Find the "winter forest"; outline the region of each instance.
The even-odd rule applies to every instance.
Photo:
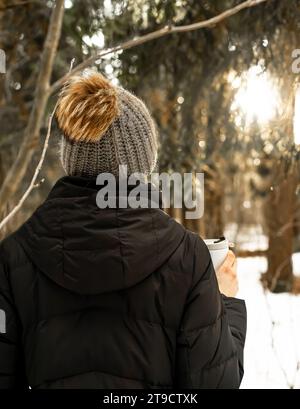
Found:
[[[56,123],[52,119],[58,93],[70,73],[91,69],[104,73],[112,82],[128,88],[146,102],[155,120],[159,133],[159,158],[157,166],[160,172],[204,172],[204,215],[199,219],[185,220],[185,209],[172,208],[167,211],[178,221],[204,238],[226,237],[232,242],[238,259],[239,297],[245,299],[248,312],[248,328],[245,352],[245,373],[241,388],[300,388],[300,0],[27,0],[0,0],[0,240],[16,230],[45,199],[53,185],[64,173],[57,156],[59,150]]]

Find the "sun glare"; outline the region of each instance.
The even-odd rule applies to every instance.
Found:
[[[270,76],[265,72],[262,69],[258,64],[250,68],[247,72],[240,77],[236,77],[231,81],[233,88],[238,89],[231,107],[232,111],[237,112],[238,124],[242,123],[240,115],[244,116],[245,124],[249,125],[255,121],[262,125],[270,121],[278,112],[280,101],[280,95]]]

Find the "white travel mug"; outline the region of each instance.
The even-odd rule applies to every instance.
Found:
[[[229,243],[227,239],[223,237],[219,239],[208,239],[204,240],[204,241],[208,248],[211,256],[215,271],[220,267],[225,260],[229,250]]]

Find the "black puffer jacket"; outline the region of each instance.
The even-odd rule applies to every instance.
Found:
[[[244,303],[240,300],[222,297],[219,292],[215,274],[207,247],[197,235],[188,231],[159,209],[98,209],[95,198],[98,187],[89,179],[65,177],[58,181],[46,201],[20,229],[0,244],[0,308],[6,314],[6,333],[0,333],[0,388],[7,388],[81,388],[238,388],[241,381],[243,372],[243,351],[246,327],[246,315]]]

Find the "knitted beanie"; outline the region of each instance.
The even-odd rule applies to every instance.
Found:
[[[100,74],[93,73],[86,76],[73,76],[65,85],[59,97],[56,113],[56,117],[59,129],[62,133],[61,144],[61,159],[63,167],[68,175],[77,176],[96,177],[99,173],[108,172],[117,176],[119,172],[119,165],[127,165],[128,175],[138,172],[149,176],[156,164],[157,156],[157,136],[154,122],[148,110],[142,101],[131,93],[121,87],[112,84]]]

